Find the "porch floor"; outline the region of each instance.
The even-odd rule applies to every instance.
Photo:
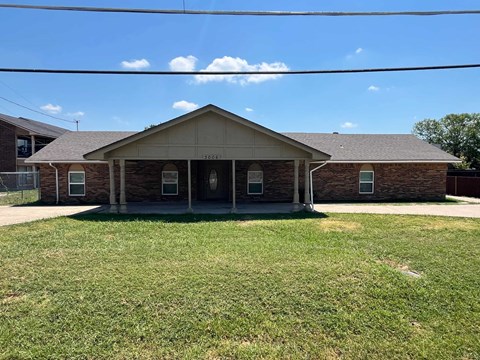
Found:
[[[188,202],[137,202],[127,203],[127,214],[187,214]],[[289,213],[294,211],[293,203],[236,203],[236,213],[241,214],[259,214],[282,213]],[[232,206],[231,202],[214,202],[194,201],[192,204],[193,214],[231,214]],[[102,212],[108,213],[111,207],[107,206]],[[299,204],[298,210],[303,210],[303,204]]]

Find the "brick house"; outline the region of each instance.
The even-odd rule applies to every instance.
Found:
[[[0,172],[17,172],[32,171],[32,164],[26,164],[25,160],[33,154],[38,151],[58,137],[68,131],[67,129],[24,118],[16,118],[8,115],[0,114]]]
[[[457,158],[410,135],[356,135],[305,133],[278,133],[213,105],[209,105],[141,132],[67,132],[26,161],[39,167],[41,179],[41,199],[46,202],[73,203],[110,203],[112,211],[126,212],[128,202],[185,202],[186,210],[192,211],[192,206],[201,201],[215,201],[230,202],[234,212],[237,202],[292,202],[295,208],[309,207],[312,200],[320,201],[442,200],[445,196],[447,164],[458,162]]]

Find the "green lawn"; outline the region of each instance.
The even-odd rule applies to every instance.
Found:
[[[0,228],[0,358],[11,359],[67,358],[72,359],[153,359],[162,358],[181,359],[278,359],[480,359],[480,220],[413,216],[331,214],[326,217],[297,214],[281,216],[140,216],[87,215],[74,218],[62,218]],[[407,269],[419,273],[419,278],[403,274]]]
[[[32,190],[23,190],[4,192],[0,192],[0,205],[14,205],[31,204],[39,202],[39,189],[34,189]]]

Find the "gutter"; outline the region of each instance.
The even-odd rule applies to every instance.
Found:
[[[314,172],[318,170],[328,164],[326,160],[324,163],[309,171],[310,190],[310,204],[312,208],[311,210],[313,211],[314,209],[313,194],[314,196],[313,181],[313,172]]]
[[[461,163],[461,160],[360,160],[329,160],[328,162],[332,164],[348,164],[353,163],[368,164],[372,163],[387,164],[403,163],[418,164],[428,163],[430,164],[457,163]]]
[[[34,164],[38,163],[39,164],[50,164],[54,163],[63,164],[75,164],[73,163],[86,164],[95,163],[108,164],[108,161],[100,160],[71,160],[73,161],[67,160],[25,160],[25,163]]]
[[[51,164],[53,163],[49,163],[49,167],[50,166],[55,169],[56,183],[56,203],[58,206],[59,202],[59,185],[58,172],[58,168],[53,165]]]

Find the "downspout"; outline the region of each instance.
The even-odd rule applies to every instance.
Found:
[[[314,195],[313,182],[313,172],[314,172],[326,165],[328,165],[327,164],[326,160],[324,163],[317,167],[311,170],[310,170],[309,174],[310,188],[310,202],[312,210],[313,212],[314,208],[314,204],[313,199]]]
[[[59,187],[58,172],[58,168],[56,167],[50,162],[49,165],[50,166],[55,169],[56,183],[56,203],[58,206],[59,202]]]

